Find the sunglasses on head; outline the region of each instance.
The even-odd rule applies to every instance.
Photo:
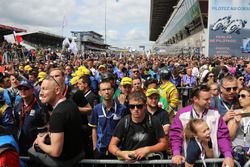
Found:
[[[129,108],[131,109],[135,109],[135,107],[138,109],[142,109],[144,105],[145,104],[129,104]]]
[[[60,85],[56,79],[54,79],[56,78],[50,75],[47,75],[46,78],[47,80],[51,80],[52,79],[57,85],[58,86],[60,87]]]
[[[221,86],[228,92],[232,91],[230,90],[236,91],[237,89],[237,87],[224,87],[222,84]]]
[[[244,98],[249,97],[249,95],[243,94],[239,94],[238,97],[239,98],[246,99]]]

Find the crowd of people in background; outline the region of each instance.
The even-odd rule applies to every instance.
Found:
[[[49,166],[71,166],[83,158],[108,159],[118,159],[130,161],[149,159],[159,153],[162,159],[172,159],[172,163],[178,165],[183,163],[187,166],[194,166],[196,160],[201,159],[206,166],[204,159],[223,157],[222,167],[234,167],[234,159],[243,165],[249,160],[250,154],[250,57],[206,57],[199,55],[185,55],[171,56],[145,55],[130,53],[116,55],[91,51],[86,51],[80,55],[75,55],[65,50],[37,49],[28,50],[21,46],[4,41],[0,46],[0,59],[1,64],[0,81],[0,159],[5,157],[5,163],[13,163],[23,166],[38,166],[42,164]],[[18,156],[30,156],[32,161],[24,162],[19,160]],[[11,162],[7,161],[10,156],[15,157]]]

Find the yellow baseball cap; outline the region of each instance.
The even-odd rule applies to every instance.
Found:
[[[120,83],[121,86],[126,85],[132,85],[132,79],[128,77],[123,77]]]
[[[29,71],[33,69],[32,68],[30,65],[26,65],[24,68],[25,71]]]
[[[147,98],[148,97],[152,95],[153,94],[158,94],[159,96],[159,91],[158,90],[154,88],[151,88],[147,90],[146,93]]]

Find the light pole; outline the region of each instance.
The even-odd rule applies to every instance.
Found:
[[[107,16],[107,0],[105,0],[105,38],[104,36],[105,44],[107,43],[106,39],[107,41],[106,36],[106,30],[107,26],[106,28]]]

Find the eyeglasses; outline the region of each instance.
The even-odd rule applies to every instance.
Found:
[[[19,87],[18,90],[20,91],[25,90],[29,90],[31,88],[25,87]]]
[[[129,104],[129,108],[131,109],[135,109],[135,107],[138,109],[142,109],[144,105],[145,104]]]
[[[58,87],[59,86],[60,88],[60,85],[58,81],[52,76],[51,75],[47,75],[45,79],[50,80],[51,80],[52,78],[53,82],[54,80]]]
[[[239,94],[238,97],[239,98],[246,99],[244,98],[249,97],[249,95],[243,94]]]
[[[231,90],[235,91],[239,88],[237,87],[224,87],[222,84],[221,86],[228,92],[233,91]]]
[[[139,73],[138,69],[137,71],[131,71],[134,73]]]

